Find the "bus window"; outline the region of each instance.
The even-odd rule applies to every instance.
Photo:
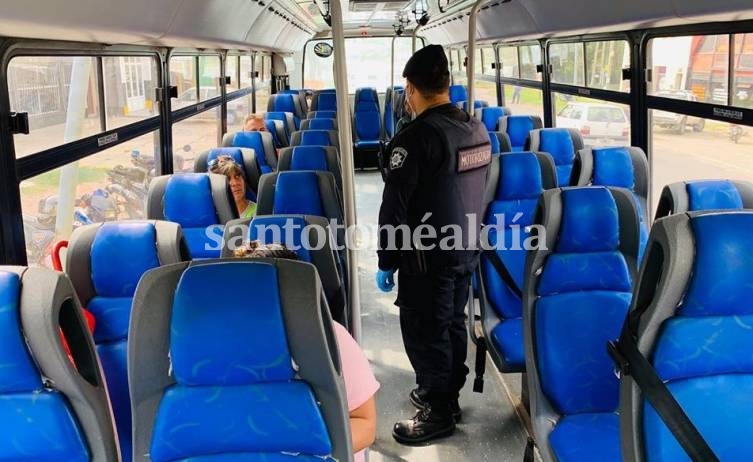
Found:
[[[630,67],[630,47],[626,41],[600,41],[596,42],[586,42],[586,87],[616,91],[630,92],[630,82],[622,79],[622,69]]]
[[[584,66],[583,47],[583,43],[558,43],[550,45],[549,52],[549,56],[552,67],[552,82],[557,83],[580,86],[585,86],[585,78],[583,74]]]
[[[132,56],[112,57],[107,56],[102,58],[104,71],[104,78],[107,130],[123,126],[158,115],[159,107],[155,99],[155,89],[159,86],[157,60],[151,57]]]
[[[519,46],[520,74],[520,78],[527,80],[541,81],[541,74],[537,69],[542,63],[541,47],[538,45]]]
[[[174,152],[183,156],[193,158],[204,151],[218,146],[219,116],[220,106],[208,109],[180,122],[173,123],[172,128]],[[174,171],[193,171],[193,162],[180,164],[178,159],[174,159]],[[228,132],[236,131],[238,124],[234,119],[232,125],[228,119]],[[229,108],[232,103],[245,101],[243,98],[228,103]]]
[[[200,101],[204,101],[220,94],[220,79],[220,61],[219,56],[199,56],[199,73]]]
[[[238,70],[238,61],[239,57],[234,55],[228,55],[226,60],[226,64],[225,75],[230,77],[230,84],[226,85],[226,92],[230,93],[231,92],[239,89]]]
[[[735,35],[734,58],[735,65],[733,71],[733,87],[732,102],[734,106],[749,108],[753,108],[753,33]]]
[[[574,128],[581,133],[585,146],[630,145],[630,122],[628,106],[616,103],[558,93],[554,93],[556,115],[555,120],[555,127]]]
[[[543,91],[540,89],[511,84],[503,84],[503,90],[505,97],[505,107],[511,109],[512,113],[516,115],[534,115],[539,117],[543,120]]]
[[[499,47],[500,63],[500,71],[501,77],[512,78],[519,78],[518,47]]]
[[[333,73],[334,65],[334,53],[327,57],[320,57],[314,53],[314,47],[321,42],[332,45],[331,39],[322,41],[311,41],[307,43],[305,52],[304,71],[304,88],[307,88],[316,90],[328,88],[334,88],[334,77]]]

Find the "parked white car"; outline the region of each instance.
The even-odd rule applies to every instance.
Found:
[[[586,144],[629,144],[630,120],[624,110],[619,106],[606,103],[594,103],[570,102],[557,114],[555,123],[557,127],[577,129],[583,137]]]

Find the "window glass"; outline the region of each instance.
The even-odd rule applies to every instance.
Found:
[[[173,124],[172,126],[173,144],[174,152],[181,155],[184,161],[191,158],[191,162],[185,162],[180,165],[180,158],[174,156],[174,171],[193,171],[193,165],[192,159],[207,150],[218,146],[219,118],[219,114],[220,107],[214,107],[189,118]]]
[[[543,120],[543,91],[535,88],[530,88],[514,85],[505,84],[503,87],[505,98],[505,107],[509,108],[514,115],[534,115],[539,117]]]
[[[101,132],[99,100],[97,88],[96,59],[91,57],[74,57],[52,56],[50,57],[16,57],[11,60],[8,67],[8,86],[11,111],[20,112],[28,112],[30,129],[30,135],[14,134],[14,140],[16,157],[21,157],[86,137]]]
[[[722,105],[727,103],[727,95],[729,40],[729,35],[717,35],[715,36],[693,36],[658,38],[649,41],[649,54],[652,79],[648,86],[649,94],[676,99],[692,100]]]
[[[734,82],[734,88],[732,97],[733,101],[733,105],[740,107],[753,108],[753,33],[735,35],[735,42],[734,50],[735,56],[733,61],[735,64],[733,76]]]
[[[588,87],[608,90],[630,92],[630,84],[629,80],[622,80],[622,68],[630,68],[630,49],[627,41],[599,41],[599,42],[586,42],[586,84]]]
[[[252,96],[250,93],[239,98],[232,99],[227,102],[227,132],[231,133],[243,130],[244,121],[246,116],[251,113],[251,106]],[[261,112],[266,112],[266,105],[258,111]]]
[[[20,189],[27,257],[30,266],[51,267],[50,253],[54,242],[63,239],[68,239],[73,229],[91,223],[144,217],[144,205],[149,182],[154,175],[155,160],[159,154],[159,135],[156,131],[104,150],[96,154],[21,182]],[[68,203],[61,202],[61,197],[71,197]]]
[[[183,107],[198,103],[198,94],[196,78],[196,61],[195,57],[189,56],[175,56],[170,59],[170,81],[171,85],[176,86],[178,97],[172,100],[171,106],[173,110]]]
[[[314,53],[314,46],[318,43],[323,42],[332,46],[331,40],[326,40],[322,41],[309,41],[306,46],[304,68],[304,87],[316,90],[328,88],[334,88],[334,78],[333,74],[334,64],[334,53],[326,58],[318,56]]]
[[[453,78],[453,83],[457,85],[467,85],[466,58],[465,49],[457,49],[456,51],[458,58],[458,70],[454,73]]]
[[[482,74],[483,72],[483,66],[481,53],[481,49],[477,47],[476,46],[474,53],[474,74]]]
[[[219,56],[199,56],[200,93],[199,96],[201,102],[215,97],[220,96],[219,80],[220,74],[220,61]]]
[[[151,57],[140,57],[134,56],[112,57],[103,57],[105,99],[108,130],[126,125],[158,115],[159,111],[156,99],[156,88],[160,86],[156,59]]]
[[[519,47],[520,65],[520,77],[521,79],[541,81],[541,74],[537,70],[537,66],[541,66],[542,62],[541,48],[537,45],[528,45]]]
[[[251,56],[247,55],[240,56],[240,78],[241,88],[250,88],[252,85],[251,73],[252,71],[252,63]]]
[[[409,37],[400,37],[395,40],[394,69],[394,73],[393,77],[394,81],[394,85],[404,85],[404,78],[401,76],[406,63],[412,55],[412,39]]]
[[[583,43],[560,43],[558,44],[552,44],[549,48],[549,56],[552,67],[552,82],[580,86],[584,86],[584,68]]]
[[[736,179],[749,181],[753,180],[753,165],[750,161],[750,155],[753,150],[753,128],[669,112],[650,109],[651,130],[650,141],[652,164],[652,209],[655,210],[663,186],[673,182],[698,179]]]
[[[515,78],[519,77],[518,47],[502,47],[499,48],[501,72],[501,77]]]
[[[480,100],[484,101],[490,106],[497,106],[496,85],[494,81],[475,79],[475,93],[474,100]]]
[[[257,113],[261,113],[266,112],[270,91],[270,79],[266,78],[267,69],[265,67],[264,56],[256,52],[254,60],[254,70],[258,76],[255,83],[255,87],[256,109]]]
[[[226,76],[230,77],[230,84],[226,85],[226,92],[230,93],[229,92],[240,89],[238,78],[238,61],[239,57],[232,55],[228,55],[226,61],[226,70],[225,72]]]
[[[495,62],[494,49],[490,47],[486,47],[482,49],[483,61],[484,65],[483,72],[484,75],[492,76],[496,76],[495,68],[491,67]]]
[[[630,145],[630,128],[629,107],[625,105],[588,98],[558,93],[554,93],[555,111],[555,127],[574,128],[581,133],[586,146]]]

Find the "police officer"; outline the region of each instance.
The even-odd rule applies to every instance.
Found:
[[[478,254],[475,243],[478,238],[486,176],[491,154],[488,133],[482,124],[451,104],[449,97],[449,73],[447,60],[442,46],[432,45],[419,50],[407,62],[403,72],[406,79],[405,96],[414,118],[392,140],[386,151],[386,178],[379,218],[380,226],[377,283],[381,290],[388,292],[394,287],[394,274],[397,270],[401,331],[405,348],[416,375],[417,388],[410,392],[409,399],[419,410],[412,419],[396,422],[392,436],[402,444],[424,443],[435,438],[452,434],[461,415],[458,398],[469,370],[465,365],[467,346],[464,313],[471,273],[477,264]],[[391,232],[389,228],[407,224],[411,237],[408,243],[402,231]]]

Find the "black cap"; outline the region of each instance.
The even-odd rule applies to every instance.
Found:
[[[429,45],[419,50],[413,54],[406,64],[403,71],[402,76],[407,79],[420,90],[428,90],[434,92],[442,91],[447,89],[449,85],[449,70],[447,57],[442,46],[438,45]]]

